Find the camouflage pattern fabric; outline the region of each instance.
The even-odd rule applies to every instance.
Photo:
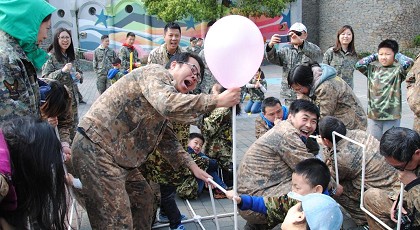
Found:
[[[185,48],[184,47],[183,52],[187,52],[192,53],[197,55],[201,52],[202,48],[197,46],[192,47],[190,46],[189,46]]]
[[[196,91],[198,91],[198,93],[204,93],[208,94],[211,93],[211,90],[214,84],[218,83],[218,82],[211,72],[206,62],[204,53],[204,49],[202,49],[199,54],[199,56],[203,61],[205,65],[204,75],[200,84],[198,85],[197,86]]]
[[[165,66],[169,62],[170,58],[171,55],[168,52],[166,47],[166,43],[164,43],[158,47],[154,48],[149,54],[147,64],[159,64]],[[177,53],[181,53],[182,51],[181,47],[179,45],[177,49],[175,52],[175,54]]]
[[[420,58],[420,54],[419,54],[413,66],[407,76],[406,82],[407,84],[407,102],[410,108],[414,113],[415,116],[414,121],[413,130],[417,131],[420,135]]]
[[[231,108],[216,108],[209,116],[204,118],[204,122],[203,127],[201,130],[206,142],[204,143],[203,150],[204,153],[211,158],[216,159],[220,167],[228,171],[229,166],[232,161],[232,115]]]
[[[366,220],[364,212],[360,208],[360,195],[362,168],[362,164],[363,148],[344,139],[337,143],[337,155],[339,179],[340,183],[344,188],[343,194],[339,198],[334,197],[349,213],[358,225],[366,224]],[[399,188],[399,182],[397,172],[393,167],[386,163],[385,159],[379,152],[379,141],[365,131],[359,130],[348,130],[346,136],[349,138],[365,145],[366,161],[365,182],[365,188],[379,188],[385,190],[395,198],[398,194]],[[334,154],[332,149],[324,148],[324,156],[333,177],[335,180]]]
[[[334,52],[333,47],[330,47],[324,54],[323,60],[322,62],[335,68],[337,72],[337,76],[341,77],[352,89],[354,88],[353,77],[353,73],[355,69],[355,65],[358,60],[357,54],[352,54],[348,52],[345,52],[341,50],[336,52]]]
[[[390,210],[392,206],[393,202],[396,198],[389,196],[388,191],[381,189],[377,189],[371,188],[366,191],[364,199],[366,209],[374,214],[390,226],[395,226],[395,223],[391,221],[390,216]],[[416,210],[414,215],[411,219],[413,224],[412,229],[420,229],[420,196],[419,198],[420,190],[420,185],[417,185],[404,192],[404,208],[412,214],[414,207]],[[366,216],[370,229],[385,229],[368,215]],[[419,179],[420,175],[420,168],[416,169],[415,174]]]
[[[320,48],[316,45],[305,40],[303,45],[297,49],[291,46],[286,46],[281,48],[277,51],[274,47],[271,49],[266,45],[265,53],[267,60],[274,64],[279,65],[283,67],[283,72],[281,85],[280,98],[285,99],[285,104],[288,108],[291,103],[296,99],[296,95],[294,91],[288,86],[287,77],[290,70],[296,66],[305,63],[312,61],[317,61],[317,59],[321,57],[322,54]]]
[[[121,68],[122,68],[129,71],[130,69],[130,53],[133,52],[133,64],[137,62],[140,62],[140,60],[138,56],[138,53],[136,49],[133,49],[133,50],[125,46],[122,46],[119,52],[118,57],[120,58],[121,62]]]
[[[250,95],[250,100],[255,101],[263,101],[265,97],[264,92],[259,88],[248,88],[247,90]],[[262,80],[259,80],[261,85],[264,86],[265,89],[267,89],[267,81],[264,79],[260,79]],[[255,80],[254,78],[250,80],[249,84],[256,84],[257,80]]]
[[[143,176],[138,175],[134,178],[126,176],[133,170],[142,167],[148,156],[157,149],[162,154],[174,169],[187,168],[195,162],[179,143],[175,134],[171,127],[167,125],[169,119],[175,122],[186,123],[197,118],[200,114],[208,112],[214,109],[217,103],[216,99],[211,95],[191,95],[179,93],[172,84],[173,78],[169,72],[160,65],[149,65],[134,70],[118,81],[101,95],[93,104],[90,109],[80,121],[79,126],[85,133],[85,140],[76,137],[72,146],[75,171],[84,185],[92,183],[92,186],[83,187],[83,192],[87,195],[86,204],[89,215],[96,215],[94,226],[107,226],[129,228],[132,223],[131,216],[124,211],[129,209],[128,198],[124,190],[120,193],[113,189],[122,188],[127,181],[137,184],[145,180]],[[148,200],[153,204],[155,194],[146,186],[137,186],[135,190],[143,200]],[[125,223],[119,224],[114,224],[115,217]],[[149,212],[143,209],[144,215],[154,215],[153,211]],[[150,229],[151,225],[139,229]],[[96,202],[101,199],[101,206]],[[97,187],[96,191],[91,187]]]
[[[79,120],[78,115],[78,106],[79,102],[78,97],[78,90],[77,86],[69,73],[65,73],[61,71],[65,64],[70,63],[70,62],[67,58],[63,57],[63,61],[59,62],[57,58],[54,53],[50,53],[50,57],[49,58],[42,68],[42,78],[48,78],[53,79],[58,81],[69,89],[72,100],[73,123],[73,127],[70,131],[70,138],[73,139],[74,137]],[[77,59],[71,62],[76,69],[76,71],[83,75],[83,72],[79,68],[79,64]]]
[[[398,53],[394,56],[397,62],[390,66],[385,67],[377,61],[377,54],[373,54],[358,61],[355,66],[355,67],[367,77],[368,83],[368,118],[375,120],[394,120],[401,119],[401,111],[402,107],[401,102],[401,84],[405,79],[409,67],[413,65],[413,60],[410,58]]]
[[[95,49],[94,53],[93,62],[93,66],[94,70],[97,75],[97,88],[100,94],[101,94],[105,91],[108,86],[108,82],[107,75],[109,70],[113,68],[112,63],[117,57],[116,53],[111,49],[109,47],[105,48],[101,45]]]
[[[255,133],[256,139],[260,138],[263,135],[269,130],[269,128],[267,124],[262,118],[259,114],[256,118],[255,123]]]
[[[239,166],[238,173],[238,193],[256,196],[274,197],[280,194],[287,194],[291,189],[291,183],[292,173],[296,164],[305,159],[312,158],[314,155],[308,152],[304,142],[300,138],[300,132],[291,124],[289,120],[285,120],[280,122],[253,143],[245,154]],[[267,216],[257,213],[249,211],[240,211],[240,215],[250,223],[257,224],[267,224]]]
[[[289,199],[287,195],[281,195],[283,196],[273,197],[264,197],[264,203],[267,209],[267,216],[268,228],[273,228],[284,221],[285,217],[286,216],[289,209],[293,206],[298,203],[297,201],[293,199]]]
[[[35,68],[28,59],[22,48],[19,45],[17,41],[8,34],[0,30],[0,110],[0,122],[14,118],[24,116],[32,116],[39,117],[39,90]]]
[[[320,111],[320,118],[327,116],[333,116],[341,120],[345,124],[346,128],[351,130],[355,129],[366,130],[367,126],[367,121],[366,114],[363,108],[361,103],[348,84],[344,80],[339,77],[335,77],[321,83],[315,90],[314,95],[314,100],[310,99],[308,96],[299,94],[299,97],[303,99],[311,100],[319,107]]]

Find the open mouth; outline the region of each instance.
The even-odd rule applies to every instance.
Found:
[[[189,80],[184,80],[184,84],[188,87],[190,87],[193,83]]]
[[[301,128],[300,132],[302,133],[300,134],[308,137],[310,135],[309,131],[305,130],[302,130]]]

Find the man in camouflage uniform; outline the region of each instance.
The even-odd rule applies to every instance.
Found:
[[[263,135],[270,129],[274,126],[276,120],[286,120],[288,115],[288,111],[287,107],[281,105],[281,104],[280,100],[274,97],[268,97],[263,100],[261,107],[261,111],[260,115],[256,118],[255,123],[255,134],[257,139]]]
[[[97,83],[96,83],[99,94],[101,94],[109,87],[109,83],[107,78],[108,72],[109,70],[113,68],[112,63],[115,59],[117,57],[115,51],[109,48],[109,36],[104,34],[101,38],[101,45],[95,49],[94,53],[93,62],[93,66],[94,70],[97,75]]]
[[[198,55],[200,53],[201,49],[201,48],[196,45],[197,41],[197,38],[195,37],[191,37],[190,40],[190,46],[186,47],[184,50],[184,52],[188,52],[193,53]]]
[[[417,57],[415,62],[409,73],[408,73],[406,81],[407,85],[407,100],[408,104],[415,115],[413,129],[419,133],[420,135],[420,57],[420,53]]]
[[[147,65],[148,64],[157,64],[166,65],[171,57],[177,53],[183,52],[180,46],[179,45],[181,37],[181,30],[180,26],[176,23],[172,22],[165,24],[164,33],[164,41],[165,41],[161,46],[157,47],[151,51],[148,57]]]
[[[303,140],[308,138],[315,130],[319,116],[319,109],[311,102],[303,100],[296,100],[291,105],[289,118],[285,121],[281,121],[260,138],[253,143],[245,154],[239,166],[238,173],[238,193],[256,196],[269,196],[273,197],[285,194],[290,191],[292,174],[296,164],[305,159],[313,157],[308,151]],[[247,210],[249,211],[240,211],[240,215],[248,221],[244,229],[267,229],[267,216]]]
[[[216,107],[231,107],[239,102],[240,89],[236,88],[217,95],[185,95],[197,85],[197,75],[201,72],[202,62],[198,57],[193,58],[188,52],[174,56],[171,63],[167,67],[168,71],[160,65],[151,65],[137,69],[118,81],[98,98],[84,117],[80,121],[77,133],[72,146],[75,177],[79,177],[83,185],[82,191],[86,201],[86,209],[93,229],[113,229],[117,228],[132,229],[150,229],[153,217],[153,193],[148,183],[139,170],[148,156],[156,149],[169,161],[174,168],[187,167],[199,178],[204,180],[210,176],[199,168],[177,140],[174,131],[167,125],[169,120],[184,122],[196,119],[201,113],[209,112]],[[198,72],[193,73],[187,62],[196,65]]]
[[[365,177],[365,189],[374,188],[382,189],[387,192],[388,196],[395,198],[398,193],[399,185],[397,174],[395,169],[386,163],[384,157],[379,154],[379,141],[365,131],[361,130],[347,130],[343,122],[336,118],[331,116],[326,116],[319,121],[319,130],[322,142],[326,148],[324,148],[324,154],[325,160],[330,168],[333,179],[336,176],[335,171],[334,156],[332,136],[332,132],[334,131],[366,146],[365,152],[366,156]],[[360,208],[360,194],[362,175],[362,161],[363,151],[362,147],[346,140],[336,136],[336,142],[339,183],[343,188],[343,193],[339,196],[334,196],[335,200],[343,206],[349,213],[358,226],[362,226],[367,224],[365,214]],[[373,197],[369,202],[374,202]]]
[[[387,163],[392,167],[398,170],[398,175],[399,179],[405,186],[404,201],[403,206],[406,211],[409,212],[408,217],[410,218],[412,225],[410,229],[420,229],[420,155],[420,135],[413,130],[406,128],[398,127],[394,127],[385,132],[380,142],[380,154],[384,156]],[[397,217],[394,213],[398,207],[398,201],[394,199],[386,199],[390,198],[385,190],[370,188],[365,193],[364,200],[365,208],[379,218],[389,224],[395,222],[389,226],[395,226]],[[366,215],[370,230],[385,229],[368,215]]]
[[[48,29],[51,23],[48,19],[44,24],[43,20],[55,10],[53,6],[41,0],[31,1],[26,0],[17,2],[1,2],[0,5],[0,115],[0,122],[22,116],[31,116],[40,117],[39,104],[39,90],[36,72],[36,68],[40,69],[48,57],[47,53],[41,49],[37,47],[47,35],[47,29],[44,30],[43,25]],[[33,18],[27,16],[33,13]],[[39,34],[40,29],[43,29]]]
[[[140,66],[140,60],[138,56],[138,53],[134,46],[133,47],[135,40],[135,34],[132,32],[128,32],[126,36],[126,41],[122,46],[119,52],[118,56],[120,59],[122,68],[128,71],[130,71],[130,53],[133,53],[133,57],[132,64],[133,64],[132,68],[135,68]]]
[[[289,71],[298,65],[303,63],[307,63],[311,61],[317,61],[321,56],[321,52],[320,48],[316,45],[306,40],[308,35],[306,27],[301,23],[297,22],[291,26],[288,34],[291,40],[291,46],[285,46],[281,48],[277,51],[274,47],[274,45],[280,43],[280,35],[274,34],[271,38],[265,49],[266,53],[266,58],[272,63],[283,67],[283,73],[281,86],[281,90],[280,94],[281,98],[285,100],[285,105],[290,107],[290,103],[296,99],[296,95],[294,91],[290,89],[287,82],[287,78]]]

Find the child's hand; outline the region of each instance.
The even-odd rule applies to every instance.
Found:
[[[228,199],[233,199],[231,200],[235,199],[236,203],[239,204],[241,203],[241,198],[237,195],[235,194],[233,190],[227,190],[226,193],[225,193]]]
[[[66,177],[66,182],[69,186],[73,186],[73,182],[74,178],[72,174],[68,173],[67,173],[65,177]]]
[[[255,88],[260,88],[261,86],[261,84],[258,80],[255,84]]]

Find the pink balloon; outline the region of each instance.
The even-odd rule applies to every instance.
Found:
[[[230,15],[218,20],[210,29],[207,34],[205,39],[204,52],[206,61],[209,68],[212,73],[222,86],[226,88],[240,87],[249,82],[257,71],[261,64],[264,53],[264,46],[263,37],[257,26],[249,19],[245,17],[237,15]]]

